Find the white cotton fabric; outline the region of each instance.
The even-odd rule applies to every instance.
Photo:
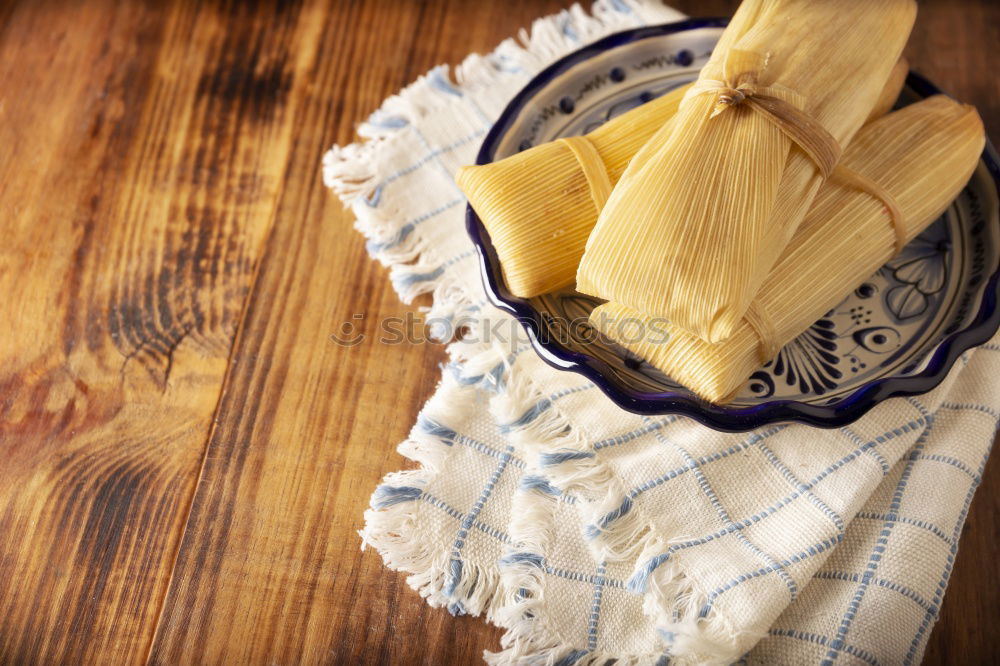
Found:
[[[452,74],[439,67],[387,102],[358,129],[363,142],[332,149],[323,160],[326,183],[352,208],[373,257],[390,267],[390,277],[404,301],[431,291],[435,301],[427,315],[440,336],[467,327],[464,341],[453,343],[440,385],[399,451],[420,466],[389,475],[375,491],[362,536],[433,605],[480,616],[507,629],[499,650],[486,658],[493,663],[588,664],[615,658],[621,663],[918,663],[943,596],[972,494],[979,481],[1000,414],[1000,345],[992,342],[963,357],[943,385],[928,395],[887,401],[847,429],[823,430],[800,425],[776,426],[745,434],[719,434],[684,417],[643,417],[618,409],[582,376],[549,368],[527,345],[514,322],[487,304],[474,251],[464,232],[465,201],[451,178],[458,167],[472,162],[491,121],[531,76],[554,59],[612,31],[682,18],[677,12],[653,2],[598,0],[589,15],[578,7],[540,21],[487,56],[471,56]]]

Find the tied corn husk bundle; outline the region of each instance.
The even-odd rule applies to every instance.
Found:
[[[632,156],[676,111],[687,89],[687,85],[629,111],[582,137],[574,138],[575,144],[559,141],[545,143],[488,165],[461,167],[455,181],[466,195],[488,231],[502,268],[507,286],[515,296],[530,297],[572,285],[588,237],[613,184],[617,182]],[[598,159],[596,165],[580,148],[584,140],[591,145]],[[601,191],[606,182],[607,192]]]
[[[764,283],[751,309],[764,319],[773,339],[761,342],[760,325],[743,318],[726,341],[710,344],[673,325],[665,325],[631,308],[613,302],[602,305],[590,314],[591,325],[701,396],[713,402],[722,402],[736,390],[763,361],[761,350],[785,345],[833,307],[895,254],[895,229],[884,201],[859,188],[856,180],[835,175],[820,190],[803,224]],[[902,226],[902,241],[909,241],[936,219],[963,188],[975,168],[985,140],[982,122],[974,108],[938,95],[906,107],[862,128],[843,157],[842,165],[877,184],[894,200]],[[656,332],[655,340],[641,331]]]
[[[455,178],[488,231],[502,268],[507,286],[513,295],[528,298],[573,285],[586,242],[596,222],[603,203],[594,200],[595,179],[615,184],[636,152],[676,112],[689,84],[620,115],[581,138],[592,144],[605,176],[588,171],[576,153],[562,141],[548,142],[490,164],[462,167]],[[903,85],[908,69],[906,59],[900,58],[890,74],[868,119],[879,118],[891,109]]]
[[[706,341],[717,342],[732,334],[763,281],[795,231],[836,158],[868,116],[907,39],[917,9],[913,0],[744,0],[677,114],[640,149],[613,190],[587,243],[577,277],[577,290],[668,320]]]

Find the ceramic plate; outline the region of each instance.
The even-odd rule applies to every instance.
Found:
[[[741,431],[787,420],[832,428],[853,421],[885,398],[927,392],[940,382],[961,352],[990,339],[1000,323],[997,305],[1000,256],[1000,219],[997,212],[1000,171],[995,151],[988,144],[976,173],[961,195],[937,221],[842,302],[781,350],[776,359],[753,373],[731,403],[720,407],[703,401],[648,364],[613,344],[602,344],[587,326],[558,326],[558,322],[581,321],[601,301],[569,289],[531,299],[520,299],[509,294],[487,232],[470,206],[467,214],[468,230],[479,251],[487,293],[494,304],[516,316],[526,328],[536,351],[554,367],[584,374],[621,407],[645,414],[683,413],[719,430]],[[559,137],[585,133],[619,114],[695,79],[725,25],[724,19],[692,20],[616,33],[563,58],[539,74],[513,99],[485,139],[476,163],[485,164]],[[939,92],[931,83],[911,73],[897,106]]]

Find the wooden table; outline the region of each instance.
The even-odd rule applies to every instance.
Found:
[[[489,48],[534,18],[569,4],[560,0],[292,3],[280,6],[42,0],[0,6],[0,322],[0,663],[478,663],[483,648],[497,648],[498,631],[477,620],[430,609],[370,552],[360,553],[357,533],[370,492],[383,474],[402,465],[394,449],[437,382],[441,347],[336,346],[328,337],[356,312],[375,318],[405,314],[382,269],[368,258],[342,207],[322,185],[318,167],[325,148],[352,140],[352,127],[383,99],[433,65]],[[1000,572],[995,555],[1000,542],[1000,461],[994,455],[967,521],[957,567],[927,654],[928,663],[978,663],[1000,651]],[[994,1],[926,1],[908,50],[913,66],[981,110],[993,140],[1000,138],[1000,95],[995,72],[1000,10]],[[691,14],[728,14],[735,1],[674,2]]]

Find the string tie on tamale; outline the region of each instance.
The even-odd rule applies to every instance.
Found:
[[[757,336],[758,340],[758,356],[762,365],[773,359],[781,348],[777,343],[777,334],[770,318],[758,301],[754,300],[744,314],[744,319]]]
[[[825,179],[831,175],[842,154],[840,145],[824,126],[799,108],[774,93],[783,92],[787,95],[792,92],[778,86],[763,87],[759,85],[759,79],[767,64],[768,57],[752,52],[735,49],[728,54],[725,65],[725,81],[710,79],[698,79],[685,97],[692,97],[704,94],[715,94],[717,99],[709,118],[716,117],[727,109],[743,105],[764,116],[810,157]]]
[[[594,145],[586,136],[562,137],[556,141],[566,146],[574,155],[583,173],[589,188],[591,197],[599,214],[610,196],[612,187],[606,166]]]
[[[892,195],[878,183],[860,173],[842,165],[838,165],[834,170],[833,177],[844,184],[871,195],[882,203],[892,222],[895,241],[895,252],[900,253],[907,241],[905,221],[899,206]]]
[[[906,225],[900,208],[894,197],[883,187],[875,181],[860,173],[842,165],[836,165],[832,177],[843,184],[870,195],[880,202],[889,216],[893,227],[895,253],[899,253],[906,244]],[[780,348],[776,343],[777,335],[770,317],[756,300],[751,303],[744,316],[746,322],[754,332],[758,340],[758,356],[762,365],[775,358]]]

